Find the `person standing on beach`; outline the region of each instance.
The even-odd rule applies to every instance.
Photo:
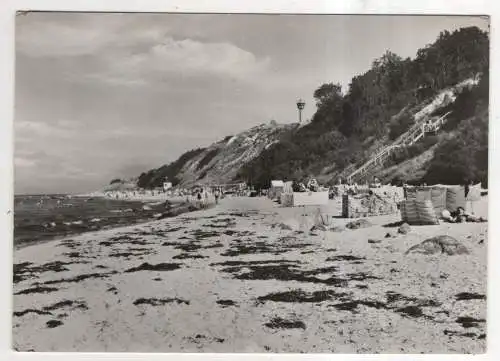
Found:
[[[198,207],[201,208],[202,204],[202,197],[201,190],[198,190],[196,197],[197,197],[198,203]]]
[[[218,188],[216,190],[215,188],[215,193],[214,193],[216,205],[218,205],[219,198],[220,196],[220,192]]]

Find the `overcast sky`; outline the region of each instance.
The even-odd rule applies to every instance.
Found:
[[[324,82],[340,82],[346,91],[351,77],[368,70],[373,60],[389,49],[403,57],[414,57],[417,49],[434,41],[441,31],[475,25],[487,31],[487,22],[479,18],[430,16],[413,17],[379,16],[250,15],[31,13],[16,20],[15,193],[31,193],[82,192],[98,189],[116,177],[129,177],[174,160],[186,150],[207,145],[226,136],[273,119],[282,124],[297,121],[295,101],[300,97],[306,100],[305,118],[310,118],[315,111],[312,92]]]

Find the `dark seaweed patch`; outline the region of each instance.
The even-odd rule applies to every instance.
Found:
[[[195,230],[190,234],[192,235],[198,240],[214,237],[218,236],[221,234],[219,232],[213,231],[206,231],[199,229]]]
[[[203,259],[208,257],[200,255],[199,254],[181,253],[181,254],[174,256],[173,259]]]
[[[264,242],[257,242],[253,244],[244,245],[246,244],[240,244],[234,245],[223,253],[221,253],[221,256],[226,256],[233,257],[245,254],[250,254],[267,253],[278,254],[286,252],[285,250],[278,251],[269,246]]]
[[[393,303],[397,302],[402,301],[405,303],[409,303],[415,306],[424,307],[438,307],[442,304],[438,302],[433,300],[427,299],[420,299],[413,297],[408,297],[401,294],[390,291],[389,290],[386,294],[387,302],[389,303]]]
[[[294,266],[283,264],[278,265],[247,266],[251,271],[244,273],[234,275],[235,278],[243,280],[268,280],[273,279],[283,281],[294,281],[315,283],[328,284],[326,285],[346,287],[348,280],[339,278],[333,276],[327,279],[319,279],[315,277],[308,277],[307,274],[314,274],[314,271],[306,271],[305,276],[303,272],[293,268]],[[241,271],[241,267],[231,267],[221,270],[224,272],[228,272],[233,273]]]
[[[223,306],[233,306],[237,304],[234,301],[230,300],[217,300],[216,303]]]
[[[413,306],[408,306],[396,309],[396,311],[405,315],[407,315],[411,317],[419,317],[423,316],[423,313],[420,307],[411,305]]]
[[[221,243],[213,243],[215,244],[207,245],[202,247],[203,249],[220,248],[225,246]]]
[[[367,289],[368,287],[367,285],[363,284],[362,284],[355,285],[356,288],[361,289]]]
[[[477,339],[482,339],[480,334],[480,336],[479,337],[477,334],[469,332],[465,333],[458,332],[458,331],[445,330],[442,332],[446,335],[451,336],[455,336],[464,337],[475,338],[477,335]]]
[[[73,264],[78,264],[89,263],[84,261],[72,262],[67,262],[56,261],[43,264],[39,266],[35,266],[30,262],[25,262],[18,264],[14,264],[13,271],[13,280],[15,284],[26,279],[31,278],[38,274],[50,271],[53,272],[60,272],[69,271],[69,269],[65,266]]]
[[[46,322],[46,326],[49,328],[54,328],[59,326],[63,324],[64,323],[59,320],[50,320]]]
[[[53,292],[58,290],[57,288],[49,287],[45,287],[38,286],[20,291],[14,294],[17,295],[29,294],[38,293],[48,293]]]
[[[154,265],[146,262],[136,267],[131,268],[125,271],[126,273],[141,271],[171,271],[180,268],[181,263],[161,263]]]
[[[14,312],[14,316],[20,317],[28,313],[35,313],[41,315],[52,315],[51,311],[53,311],[61,308],[72,307],[72,309],[82,309],[87,310],[88,308],[85,302],[79,301],[66,300],[64,301],[58,302],[50,306],[44,306],[41,310],[35,309],[28,309],[18,312]]]
[[[309,243],[299,243],[295,237],[283,237],[278,239],[276,243],[272,244],[262,241],[253,242],[249,239],[240,241],[238,244],[233,245],[225,252],[220,255],[224,256],[228,256],[232,257],[237,256],[244,254],[255,254],[268,253],[276,255],[288,252],[297,249],[305,248],[313,245]]]
[[[475,293],[463,292],[455,295],[455,298],[460,301],[461,300],[484,299],[486,299],[486,295],[479,294]]]
[[[483,319],[476,319],[471,317],[465,316],[467,317],[461,317],[457,318],[456,322],[461,324],[464,328],[478,327],[479,325],[479,323],[483,323],[486,321]]]
[[[257,261],[227,261],[216,263],[211,263],[210,266],[243,266],[259,264],[269,264],[278,263],[283,264],[287,263],[292,264],[297,264],[301,263],[300,261],[282,260],[261,260]]]
[[[184,304],[189,305],[190,303],[189,301],[177,298],[160,298],[162,299],[156,298],[139,298],[132,303],[137,306],[138,305],[147,304],[145,305],[159,306],[164,305],[170,303]]]
[[[47,311],[40,310],[34,309],[27,309],[25,310],[12,313],[14,314],[14,316],[20,317],[26,314],[31,313],[35,313],[41,315],[51,315],[51,313]]]
[[[228,230],[224,230],[226,231],[222,232],[224,235],[241,237],[250,236],[255,234],[255,232],[251,231],[242,231]]]
[[[81,252],[67,252],[62,254],[66,256],[69,258],[79,258],[84,257],[79,253]]]
[[[82,274],[72,278],[62,279],[56,280],[52,280],[41,283],[45,285],[64,283],[77,283],[83,281],[87,279],[99,279],[106,278],[113,274],[114,274],[118,273],[116,271],[113,271],[105,273],[100,273]]]
[[[290,302],[294,303],[317,302],[321,302],[335,298],[341,298],[347,296],[347,293],[339,293],[331,290],[325,291],[317,291],[310,293],[304,291],[299,289],[291,291],[272,293],[265,296],[261,296],[256,299],[260,302],[270,301],[277,302]]]
[[[364,257],[360,257],[349,255],[336,255],[338,256],[329,257],[325,260],[328,261],[353,261],[362,260],[366,260],[366,258]]]
[[[109,257],[118,258],[124,258],[137,257],[154,254],[157,252],[151,250],[134,248],[129,248],[128,251],[122,252],[116,252],[108,254]]]
[[[339,310],[343,310],[347,311],[356,312],[355,311],[359,305],[363,305],[367,307],[379,309],[385,309],[386,305],[383,303],[377,301],[357,300],[347,302],[339,303],[332,305],[335,308]]]
[[[146,239],[132,237],[128,235],[120,235],[108,239],[107,241],[102,241],[98,244],[108,246],[115,244],[123,244],[142,245],[147,245],[152,244],[152,243],[145,240]]]
[[[264,324],[266,327],[274,329],[289,329],[300,328],[305,330],[307,328],[306,327],[305,323],[299,320],[287,320],[280,317],[274,317],[268,322]]]

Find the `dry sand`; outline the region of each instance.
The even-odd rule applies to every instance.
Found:
[[[302,209],[282,208],[265,198],[227,198],[216,208],[134,226],[85,234],[65,241],[56,241],[15,250],[13,345],[19,351],[203,352],[412,353],[481,353],[486,351],[486,329],[487,223],[443,224],[436,226],[414,226],[407,235],[397,234],[397,227],[383,226],[400,220],[399,214],[369,218],[372,226],[356,230],[304,233],[312,224],[312,217],[301,217]],[[407,249],[429,237],[444,234],[455,237],[471,251],[465,255],[403,255]],[[338,203],[334,202],[322,213],[339,215]],[[332,218],[331,223],[340,228],[350,220]],[[487,197],[476,210],[486,216]],[[290,226],[291,230],[271,226],[281,222]]]

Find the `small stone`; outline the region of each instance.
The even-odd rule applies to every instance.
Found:
[[[381,240],[373,239],[368,239],[368,243],[373,244],[381,243]]]
[[[327,231],[328,229],[325,225],[321,224],[317,225],[314,225],[310,230],[310,232],[319,231]]]
[[[398,233],[403,234],[409,234],[407,233],[411,232],[411,228],[407,223],[403,223],[398,229]]]
[[[346,228],[354,230],[357,229],[370,227],[373,225],[368,220],[364,219],[360,219],[353,221],[346,224]]]
[[[434,237],[427,239],[420,243],[408,249],[405,254],[414,253],[419,253],[428,255],[440,253],[449,255],[453,255],[468,254],[469,252],[467,248],[462,244],[458,242],[455,238],[445,235]]]
[[[391,238],[394,236],[392,234],[388,232],[387,234],[386,232],[385,238]]]

